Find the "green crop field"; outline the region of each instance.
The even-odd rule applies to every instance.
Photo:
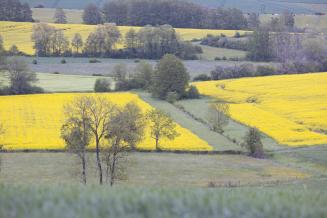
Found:
[[[186,217],[239,217],[250,218],[257,217],[308,218],[317,217],[321,218],[325,217],[327,210],[325,206],[327,202],[327,194],[326,190],[315,189],[316,184],[310,184],[309,188],[299,185],[292,187],[287,186],[278,188],[245,188],[223,189],[191,189],[187,188],[179,189],[172,188],[170,189],[164,188],[158,189],[130,187],[116,187],[112,188],[104,187],[59,186],[51,187],[43,186],[39,187],[33,186],[29,187],[23,186],[0,186],[0,217],[12,217],[14,213],[18,217],[29,217],[40,218],[47,217],[52,218],[57,217],[66,218],[77,217],[81,218],[96,217],[131,217],[135,218],[148,217],[169,217],[173,218]],[[320,187],[326,186],[326,182],[320,185]]]
[[[46,73],[37,73],[37,76],[38,80],[35,85],[42,87],[45,91],[52,92],[84,92],[93,91],[95,80],[100,77],[93,76],[73,75],[54,74]],[[0,72],[0,82],[2,82],[5,86],[8,82],[7,74],[3,72]]]

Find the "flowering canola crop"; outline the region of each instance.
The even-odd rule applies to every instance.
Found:
[[[282,144],[293,146],[327,144],[327,73],[311,73],[313,74],[271,76],[267,77],[247,78],[217,81],[199,82],[194,84],[199,89],[200,93],[229,102],[230,106],[230,113],[232,118],[247,125],[256,127]]]
[[[3,36],[5,49],[9,49],[12,45],[16,45],[20,51],[30,55],[34,55],[33,43],[31,39],[33,23],[25,22],[16,22],[0,21],[0,35]],[[196,29],[178,28],[175,30],[179,33],[183,40],[191,40],[195,38],[197,39],[205,37],[208,34],[217,35],[224,34],[227,36],[232,36],[237,32],[234,30],[218,30]],[[90,32],[94,31],[97,25],[73,24],[50,24],[50,25],[63,30],[66,37],[70,40],[72,39],[75,33],[80,33],[84,41],[86,40]],[[131,28],[135,29],[137,32],[141,27],[122,26],[118,27],[123,36]],[[238,31],[240,33],[244,35],[245,31]],[[121,43],[118,48],[124,47]]]
[[[63,149],[65,145],[63,141],[60,137],[60,129],[64,119],[63,106],[74,98],[84,94],[45,94],[31,95],[9,96],[4,96],[0,97],[0,123],[2,123],[5,129],[5,134],[0,137],[0,144],[4,145],[5,149],[13,150],[24,149]],[[179,150],[202,151],[212,150],[211,146],[188,130],[178,125],[177,126],[177,131],[180,135],[172,141],[164,139],[160,143],[163,150]],[[100,95],[104,96],[114,103],[121,106],[132,101],[139,105],[145,113],[153,107],[140,99],[136,94],[128,93],[111,93],[109,94],[88,94],[91,95]],[[148,127],[145,132],[145,136],[143,141],[139,144],[137,148],[151,150],[155,149],[155,141],[150,136],[150,131]]]

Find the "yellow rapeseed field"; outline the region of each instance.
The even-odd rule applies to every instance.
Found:
[[[202,94],[214,97],[230,103],[230,112],[232,118],[247,125],[256,127],[282,144],[293,146],[327,144],[327,73],[311,73],[313,74],[291,75],[275,76],[251,78],[203,82],[194,83]]]
[[[4,96],[0,97],[0,121],[3,125],[5,129],[5,134],[0,137],[0,144],[4,145],[4,149],[10,149],[14,150],[21,149],[64,149],[64,143],[60,137],[60,129],[64,120],[63,105],[76,97],[84,94],[69,94],[45,94],[31,95],[9,96]],[[172,141],[166,140],[161,140],[162,149],[169,150],[179,150],[202,151],[212,150],[212,147],[192,133],[188,130],[178,125],[177,130],[180,135]],[[111,93],[109,94],[98,94],[106,97],[111,101],[121,106],[131,101],[137,104],[145,111],[151,109],[151,106],[140,99],[136,94],[128,93]],[[151,150],[155,148],[155,142],[150,136],[149,127],[146,131],[145,138],[137,147],[144,149]]]
[[[31,40],[32,31],[33,23],[23,22],[14,22],[0,21],[0,34],[4,40],[4,45],[7,50],[14,44],[18,47],[19,50],[28,54],[32,55],[34,54],[33,43]],[[234,30],[218,30],[196,29],[186,29],[178,28],[177,31],[181,36],[185,40],[191,40],[195,38],[200,38],[204,37],[208,34],[219,35],[222,33],[228,36],[232,36],[237,32]],[[95,25],[73,24],[49,24],[59,29],[63,29],[65,35],[71,40],[75,33],[80,33],[85,41],[90,32],[94,31],[96,27]],[[119,26],[119,29],[123,35],[131,28],[133,28],[137,31],[141,27]],[[237,31],[242,34],[246,31]],[[117,46],[122,48],[122,45]]]

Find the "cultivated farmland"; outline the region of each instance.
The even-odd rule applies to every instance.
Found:
[[[0,34],[4,40],[4,45],[6,49],[10,48],[14,43],[18,48],[19,50],[27,54],[32,55],[34,54],[33,43],[31,40],[32,31],[33,23],[15,22],[10,22],[2,21],[0,24]],[[237,32],[234,30],[216,30],[194,29],[184,29],[178,28],[175,30],[179,33],[183,40],[199,39],[204,37],[208,34],[219,35],[223,33],[227,36],[232,36]],[[96,27],[95,25],[71,24],[50,24],[59,29],[64,30],[64,34],[70,39],[74,36],[75,33],[80,33],[85,41],[90,32],[94,31]],[[123,36],[131,27],[137,30],[141,27],[120,26],[119,29]],[[246,31],[237,31],[242,34]],[[121,43],[118,47],[124,47]]]
[[[34,95],[6,96],[0,97],[0,119],[6,130],[4,135],[0,137],[0,144],[3,144],[5,149],[13,150],[28,149],[34,150],[53,149],[64,149],[64,143],[60,137],[60,129],[64,119],[63,114],[63,105],[74,97],[82,94],[45,94],[43,95]],[[212,147],[185,128],[177,126],[177,131],[180,135],[172,141],[162,139],[161,148],[165,150],[176,150],[205,151],[212,150]],[[136,94],[126,93],[117,93],[113,94],[101,94],[117,105],[123,105],[131,101],[136,103],[145,111],[151,109],[151,106],[141,100]],[[137,147],[141,149],[152,150],[155,148],[155,142],[150,136],[150,130],[146,129],[145,139]]]
[[[315,74],[276,76],[216,81],[194,83],[201,93],[229,103],[231,111],[232,118],[240,122],[250,126],[255,126],[281,144],[285,144],[291,146],[297,146],[327,144],[327,138],[326,132],[327,128],[327,91],[326,87],[327,81],[327,73],[317,73]]]

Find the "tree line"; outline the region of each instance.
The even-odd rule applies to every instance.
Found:
[[[27,22],[32,22],[33,20],[32,16],[32,12],[28,3],[22,3],[21,4],[19,0],[0,0],[0,21],[8,21]]]
[[[215,9],[207,8],[197,4],[185,1],[173,0],[136,0],[119,1],[113,0],[107,2],[100,8],[93,4],[88,5],[84,10],[83,17],[84,24],[98,24],[106,22],[112,22],[118,25],[144,26],[147,25],[161,25],[168,24],[180,28],[196,28],[219,29],[245,29],[248,27],[246,18],[240,10],[236,9],[229,9],[219,8]]]
[[[33,30],[32,39],[34,43],[34,47],[38,56],[70,56],[103,57],[126,58],[141,58],[156,59],[160,58],[165,54],[174,54],[183,59],[197,59],[197,54],[202,52],[201,48],[190,43],[182,41],[179,35],[171,25],[164,25],[155,27],[151,26],[146,26],[137,31],[132,28],[123,36],[116,25],[111,23],[107,23],[102,25],[98,25],[94,32],[91,32],[85,41],[79,33],[75,34],[71,41],[64,35],[64,31],[43,23],[33,25]],[[116,49],[118,44],[124,44],[124,48],[120,49]]]

